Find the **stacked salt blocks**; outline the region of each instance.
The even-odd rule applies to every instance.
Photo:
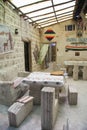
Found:
[[[29,95],[34,97],[34,104],[36,105],[40,105],[41,101],[41,90],[43,87],[44,86],[40,83],[35,82],[31,83],[30,84],[30,89],[29,87],[30,92],[29,90]]]
[[[29,96],[24,96],[26,97],[23,97],[16,102],[12,105],[11,106],[8,110],[9,125],[11,126],[18,127],[28,115],[33,109],[33,97]]]
[[[84,66],[83,69],[83,80],[87,80],[87,66]]]
[[[74,80],[78,80],[78,75],[79,69],[77,65],[74,65],[73,74],[73,78]]]
[[[55,99],[55,88],[49,87],[44,87],[41,92],[41,124],[42,130],[52,130],[55,123],[58,109],[58,99]]]
[[[70,105],[76,105],[77,104],[78,94],[78,93],[75,87],[71,86],[69,86],[68,89],[68,101]]]

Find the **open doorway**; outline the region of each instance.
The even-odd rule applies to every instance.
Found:
[[[49,67],[49,63],[56,62],[56,42],[52,42],[51,44],[50,42],[47,53],[45,57],[45,68],[48,68]]]
[[[32,67],[31,54],[31,42],[24,42],[24,51],[25,65],[25,71],[27,71],[31,72],[32,71]]]
[[[48,49],[47,56],[49,60],[49,62],[53,62],[56,61],[56,44],[57,43],[54,42],[50,43]]]
[[[50,43],[51,55],[51,60],[52,62],[56,61],[56,43],[54,42],[52,43]]]

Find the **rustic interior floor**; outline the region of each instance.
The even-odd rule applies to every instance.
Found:
[[[78,104],[76,105],[71,106],[68,104],[68,100],[66,100],[66,102],[62,104],[60,104],[58,110],[58,114],[56,122],[54,128],[54,130],[63,130],[63,125],[66,124],[67,118],[69,123],[69,127],[70,129],[68,130],[87,130],[87,81],[83,81],[82,79],[77,80],[79,81],[75,81],[70,77],[68,77],[67,80],[66,85],[66,89],[68,85],[74,85],[76,88],[78,92]],[[8,116],[7,109],[8,111],[8,107],[3,105],[0,105],[0,130],[41,130],[41,111],[40,106],[34,106],[34,108],[30,115],[26,118],[20,126],[21,127],[16,128],[12,127],[9,126]]]

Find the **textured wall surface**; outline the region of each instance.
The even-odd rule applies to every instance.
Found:
[[[32,67],[32,71],[39,70],[40,70],[40,65],[36,63],[33,53],[36,43],[38,45],[38,49],[40,47],[39,42],[40,44],[40,37],[39,30],[35,28],[30,24],[28,23],[30,22],[24,21],[25,20],[21,17],[20,17],[18,13],[14,10],[12,8],[8,3],[3,3],[1,0],[0,2],[0,24],[9,26],[12,32],[14,44],[14,49],[13,51],[8,53],[0,54],[0,80],[11,80],[17,76],[18,71],[23,71],[25,70],[24,61],[25,63],[24,54],[24,39],[26,42],[26,39],[30,41],[31,41],[31,50],[32,48],[31,53],[32,53],[31,55]],[[18,34],[15,34],[15,29],[18,29]]]
[[[70,44],[75,41],[78,42],[83,42],[83,40],[86,44],[85,44],[87,47],[87,29],[84,31],[83,30],[83,34],[82,37],[77,37],[77,27],[75,21],[71,20],[70,20],[57,24],[47,27],[42,30],[41,29],[42,35],[41,37],[42,43],[49,43],[56,42],[56,48],[57,46],[56,51],[56,56],[57,54],[56,60],[57,64],[59,64],[64,65],[64,61],[67,60],[87,60],[86,54],[87,56],[87,51],[79,51],[80,56],[79,54],[79,56],[75,56],[75,52],[79,52],[77,51],[70,51],[66,52],[65,50],[65,46],[68,45],[72,45],[74,44]],[[45,37],[45,33],[48,29],[52,29],[55,33],[55,37],[50,41],[48,41]],[[75,30],[71,31],[65,31],[65,26],[68,25],[72,25],[75,24]],[[85,27],[87,28],[87,26]],[[84,44],[83,45],[84,47]]]

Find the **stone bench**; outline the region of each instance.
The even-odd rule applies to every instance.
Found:
[[[24,78],[18,77],[14,80],[12,81],[0,81],[0,104],[7,105],[9,106],[13,103],[19,98],[24,95],[27,90],[28,92],[29,86],[30,85],[23,83],[22,84],[22,79]]]
[[[44,87],[41,91],[41,124],[42,130],[52,130],[55,123],[58,109],[58,99],[55,99],[55,88],[49,87]]]
[[[71,86],[69,86],[68,89],[68,101],[70,105],[76,105],[77,103],[78,93],[75,87]]]
[[[18,127],[28,115],[32,110],[33,108],[33,97],[29,96],[24,96],[26,97],[23,97],[17,100],[17,102],[16,102],[12,105],[11,106],[8,110],[9,125],[11,126]]]
[[[33,82],[29,84],[29,88],[30,92],[29,90],[29,95],[34,97],[34,105],[40,105],[41,103],[41,91],[44,86],[45,85],[40,84],[42,83]],[[58,98],[59,90],[60,87],[54,87],[55,88],[55,97]],[[47,83],[45,87],[48,87],[49,87],[49,85],[47,86]],[[51,86],[52,89],[53,87],[53,86]],[[62,88],[62,87],[61,86],[61,88]]]

